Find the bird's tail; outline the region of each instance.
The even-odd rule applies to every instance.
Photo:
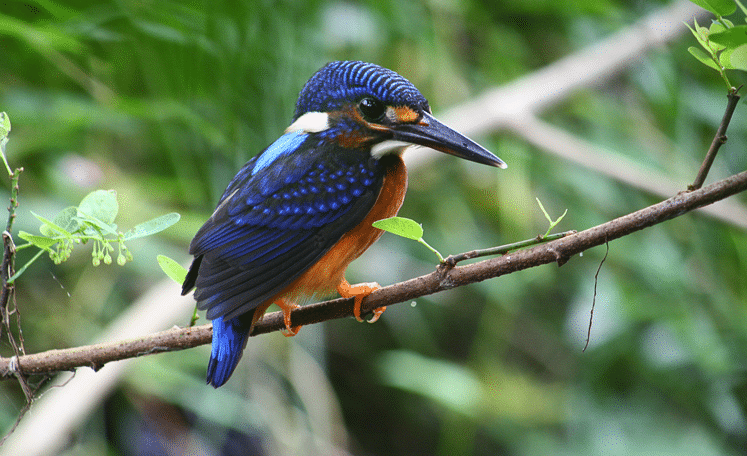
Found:
[[[207,383],[217,388],[221,386],[229,379],[240,360],[248,339],[251,325],[241,321],[239,317],[224,321],[223,317],[219,317],[213,320],[212,351],[207,370]]]

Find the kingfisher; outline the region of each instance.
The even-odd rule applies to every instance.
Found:
[[[410,146],[424,146],[481,164],[505,168],[505,163],[483,147],[435,119],[426,99],[411,82],[395,72],[374,64],[357,61],[335,61],[324,66],[307,81],[300,93],[290,125],[278,139],[244,165],[230,182],[213,213],[191,241],[189,253],[195,256],[181,289],[184,296],[194,288],[198,309],[207,311],[206,317],[212,321],[212,348],[207,370],[207,383],[217,388],[228,380],[240,360],[252,327],[273,303],[282,310],[287,336],[295,335],[300,327],[291,325],[291,312],[303,302],[337,293],[346,298],[354,298],[354,316],[361,322],[361,300],[381,286],[374,282],[350,285],[345,278],[345,269],[384,233],[371,223],[396,215],[403,202],[407,186],[407,173],[401,154]],[[374,312],[373,322],[384,311],[383,307]]]

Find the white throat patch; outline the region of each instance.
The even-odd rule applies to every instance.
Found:
[[[325,130],[329,128],[329,117],[327,113],[319,112],[307,112],[301,116],[286,129],[284,133],[287,133],[299,131],[303,133],[317,133]]]
[[[394,154],[399,154],[403,153],[405,148],[412,146],[418,146],[412,143],[402,141],[394,140],[386,140],[382,142],[374,145],[371,149],[371,153],[372,157],[376,158],[380,158],[385,155]]]

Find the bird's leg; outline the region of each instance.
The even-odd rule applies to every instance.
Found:
[[[354,298],[354,317],[360,322],[364,321],[360,316],[362,299],[382,287],[379,284],[375,282],[362,283],[354,285],[349,284],[346,279],[343,278],[337,288],[337,292],[344,298]],[[376,322],[386,309],[386,307],[384,306],[373,310],[373,316],[369,322],[372,323]]]
[[[281,298],[274,302],[281,310],[283,314],[283,319],[286,329],[285,331],[280,330],[282,334],[287,337],[292,337],[296,335],[302,326],[303,325],[299,325],[294,327],[291,326],[291,312],[300,306],[289,300]]]

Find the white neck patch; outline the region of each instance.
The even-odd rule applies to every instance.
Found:
[[[394,154],[402,154],[407,147],[414,146],[418,145],[411,143],[402,141],[394,140],[386,140],[382,142],[374,145],[371,149],[371,153],[372,157],[376,158],[380,158],[385,155]]]
[[[307,112],[301,116],[286,129],[285,133],[300,131],[302,133],[317,133],[325,130],[329,128],[329,117],[327,113],[319,112]]]

